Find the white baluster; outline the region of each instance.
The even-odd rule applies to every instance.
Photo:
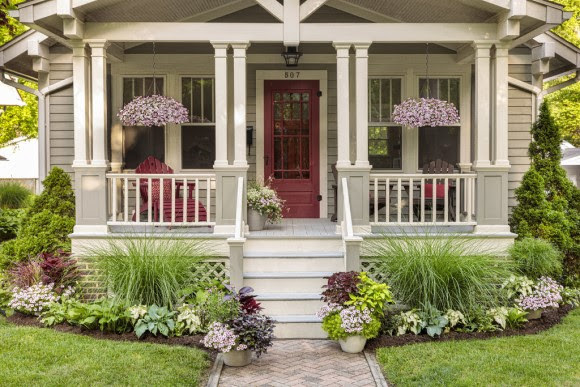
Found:
[[[413,223],[413,203],[414,199],[413,197],[414,195],[413,178],[410,178],[409,181],[409,195],[408,193],[409,199],[409,222],[412,223]]]
[[[141,206],[140,200],[141,202],[140,194],[141,196],[140,187],[140,179],[138,176],[136,179],[136,215],[135,215],[137,224],[141,222],[140,216]]]
[[[164,213],[164,179],[162,178],[159,179],[160,187],[160,195],[159,214],[159,222],[162,223],[163,223]]]
[[[397,180],[397,221],[400,225],[401,222],[402,208],[402,202],[401,191],[402,187],[401,183],[401,179],[400,176]]]
[[[445,178],[444,181],[444,223],[448,223],[448,178]]]
[[[128,186],[129,186],[128,182],[128,178],[124,178],[124,222],[127,223],[128,221],[129,207],[128,209],[129,196],[128,191],[129,193]]]
[[[182,223],[185,224],[187,223],[187,197],[188,191],[187,178],[184,178],[183,181],[183,212]]]
[[[385,205],[386,211],[386,222],[389,223],[390,221],[390,179],[388,178],[387,177],[385,181],[386,187],[385,186],[386,196],[386,207]]]
[[[199,221],[199,204],[198,206],[199,200],[199,179],[196,178],[195,181],[195,223],[198,223]]]
[[[115,222],[117,221],[117,179],[118,178],[114,177],[109,180],[112,184],[112,213],[113,217],[112,221]]]
[[[151,222],[152,224],[152,197],[153,199],[152,190],[152,182],[151,177],[148,177],[148,217],[147,217],[149,225]]]
[[[420,197],[421,203],[421,210],[420,208],[421,214],[421,222],[424,223],[425,221],[425,179],[423,178],[421,178],[421,187],[420,191],[421,199]]]
[[[176,182],[175,178],[172,178],[171,181],[171,223],[173,224],[175,223],[175,219],[176,191]]]
[[[378,202],[379,204],[378,195],[378,180],[376,177],[374,180],[374,222],[377,223],[378,221]]]

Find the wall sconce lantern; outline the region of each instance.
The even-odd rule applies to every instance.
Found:
[[[298,51],[297,52],[297,47],[287,47],[285,52],[281,54],[284,58],[287,67],[297,67],[298,65],[299,59],[302,55],[302,53]]]

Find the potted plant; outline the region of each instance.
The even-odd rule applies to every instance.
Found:
[[[259,357],[266,352],[268,347],[272,346],[274,325],[274,321],[270,317],[259,314],[261,307],[252,294],[253,289],[249,287],[243,287],[238,293],[230,286],[226,286],[227,292],[223,298],[227,302],[237,301],[239,308],[239,314],[222,322],[218,321],[213,322],[203,340],[204,346],[217,350],[223,354],[224,364],[236,367],[244,366],[250,364],[253,352]]]
[[[550,307],[557,308],[562,299],[561,294],[563,287],[549,277],[541,277],[535,285],[531,294],[526,296],[523,296],[516,300],[518,305],[528,313],[527,320],[540,319],[544,309]]]
[[[316,315],[322,319],[322,328],[327,332],[330,339],[339,341],[342,351],[349,353],[358,353],[363,350],[367,340],[378,335],[381,325],[381,319],[384,314],[385,304],[394,302],[388,286],[384,284],[379,284],[368,277],[366,273],[359,273],[352,271],[335,273],[328,280],[328,284],[324,286],[323,299],[327,303]]]
[[[257,182],[250,183],[247,191],[248,213],[248,223],[250,231],[258,231],[264,229],[266,221],[273,223],[277,222],[281,220],[284,201],[279,198],[275,190],[269,185],[263,185]]]

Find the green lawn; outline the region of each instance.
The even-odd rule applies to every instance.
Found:
[[[209,364],[206,354],[201,350],[183,347],[151,344],[99,340],[79,335],[62,333],[47,329],[15,326],[0,321],[0,386],[86,386],[109,385],[197,385],[204,384]]]
[[[567,316],[563,323],[547,331],[534,335],[480,340],[418,344],[401,347],[382,348],[377,351],[377,358],[388,381],[398,386],[417,385],[441,385],[470,386],[479,385],[542,386],[580,386],[580,309],[576,309]]]

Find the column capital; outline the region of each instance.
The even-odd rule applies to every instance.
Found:
[[[364,56],[368,56],[368,50],[372,43],[373,42],[360,42],[358,43],[354,43],[353,45],[356,51],[356,56],[359,57]]]
[[[219,49],[228,49],[230,45],[230,43],[229,42],[219,41],[210,41],[210,43],[216,50]]]
[[[112,43],[104,39],[89,39],[84,41],[85,42],[92,48],[98,48],[107,49],[111,44]]]
[[[234,49],[234,54],[236,50],[247,50],[251,45],[251,43],[247,41],[243,42],[234,42],[230,43],[232,48]],[[235,54],[234,55],[235,57]]]
[[[333,47],[337,50],[337,53],[339,53],[342,51],[348,51],[352,45],[352,43],[342,42],[334,42],[332,43]]]
[[[504,42],[500,42],[495,44],[495,57],[508,57],[509,55],[509,45]]]
[[[480,42],[482,41],[474,41],[471,45],[473,48],[475,53],[475,57],[477,58],[486,57],[490,57],[490,51],[493,45],[493,42],[486,41]]]

